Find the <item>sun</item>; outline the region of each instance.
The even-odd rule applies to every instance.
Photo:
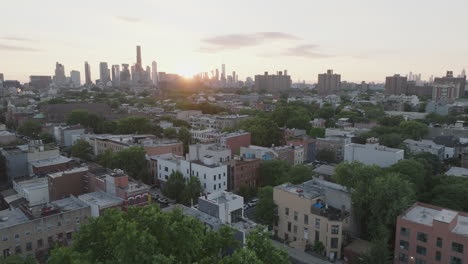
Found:
[[[177,68],[177,74],[178,74],[186,78],[191,78],[198,73],[197,67],[194,65],[188,64],[184,64],[182,65],[178,65]]]

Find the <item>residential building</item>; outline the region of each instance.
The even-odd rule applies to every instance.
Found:
[[[305,163],[309,163],[315,161],[316,149],[316,141],[315,139],[308,136],[301,136],[292,138],[286,140],[286,145],[291,145],[299,147],[302,146],[303,148],[304,155],[303,156],[303,160]]]
[[[53,133],[56,140],[58,144],[64,147],[71,147],[74,143],[78,137],[85,134],[85,128],[80,125],[75,125],[73,126],[55,126],[54,129]]]
[[[293,185],[288,183],[274,187],[273,199],[278,208],[278,220],[274,229],[276,236],[285,241],[289,242],[289,245],[297,249],[304,250],[318,242],[322,243],[325,249],[326,255],[330,260],[340,259],[342,255],[343,234],[345,230],[350,230],[352,226],[350,213],[351,207],[351,200],[350,195],[345,187],[335,184],[323,181],[315,180],[311,180],[298,185]]]
[[[441,160],[445,159],[444,158],[445,152],[445,146],[434,143],[434,141],[430,140],[423,139],[419,141],[418,141],[411,139],[407,139],[403,141],[411,152],[417,153],[422,152],[427,152],[435,155]]]
[[[203,212],[220,219],[222,223],[229,224],[237,222],[243,218],[243,211],[244,201],[243,197],[226,191],[220,191],[206,195],[200,196],[198,199],[198,209]]]
[[[0,130],[0,144],[3,145],[7,145],[11,143],[16,141],[17,139],[16,135],[15,134],[5,130]]]
[[[90,206],[84,203],[74,196],[60,200],[51,202],[44,205],[40,205],[32,207],[24,206],[16,208],[11,208],[0,212],[0,234],[1,238],[0,247],[0,251],[3,257],[22,254],[28,255],[32,255],[39,258],[45,256],[49,250],[57,245],[70,245],[74,232],[77,232],[82,224],[86,223],[91,214]]]
[[[400,215],[397,218],[395,238],[395,250],[394,254],[395,258],[393,263],[397,264],[404,263],[436,263],[459,264],[468,263],[468,256],[463,248],[468,247],[468,227],[466,223],[468,222],[468,213],[451,210],[423,203],[417,202]]]
[[[243,185],[254,188],[260,185],[260,171],[261,159],[245,158],[236,156],[233,160],[232,158],[227,164],[229,165],[228,182],[228,190],[235,192],[239,191],[241,186]]]
[[[333,70],[329,69],[326,73],[318,75],[318,82],[317,87],[318,95],[325,95],[336,94],[340,91],[341,81],[341,75],[333,73]]]
[[[452,71],[447,71],[446,77],[438,77],[434,79],[432,98],[435,100],[444,99],[454,99],[464,97],[465,93],[466,78],[465,76],[461,77],[454,77]]]
[[[72,111],[80,109],[82,110],[86,110],[95,114],[102,117],[109,117],[111,113],[111,109],[109,105],[104,103],[70,103],[68,104],[45,104],[41,105],[39,109],[44,115],[46,123],[66,123],[69,115]]]
[[[443,135],[439,136],[435,136],[433,140],[435,144],[442,145],[445,147],[444,150],[444,159],[453,158],[460,158],[464,147],[467,144],[462,144],[458,138],[454,136],[450,136]]]
[[[381,167],[388,167],[404,159],[404,150],[400,149],[393,148],[389,148],[378,143],[378,139],[374,138],[368,138],[366,144],[359,144],[353,143],[345,145],[344,152],[344,161],[349,163],[357,161],[362,163],[366,165],[377,165]]]
[[[91,208],[91,217],[99,217],[104,210],[111,208],[116,208],[123,209],[124,199],[117,197],[101,191],[96,191],[98,192],[93,192],[80,195],[78,199],[89,205]]]
[[[189,146],[189,152],[187,156],[187,160],[201,160],[207,156],[212,157],[215,163],[219,165],[219,164],[227,162],[231,159],[231,150],[216,144],[195,144]]]
[[[202,111],[198,110],[179,110],[181,111],[177,111],[176,114],[175,118],[178,119],[183,120],[189,122],[191,116],[202,115]]]
[[[48,182],[48,186],[49,200],[52,201],[62,199],[71,196],[77,196],[83,194],[85,191],[83,177],[88,171],[87,165],[82,167],[77,167],[66,170],[61,171],[48,174],[46,178]]]
[[[100,62],[100,67],[99,65],[100,73],[100,82],[105,85],[110,81],[111,81],[110,74],[110,70],[109,70],[107,62]]]
[[[21,181],[13,181],[13,188],[17,193],[20,196],[26,199],[29,207],[45,204],[49,202],[49,194],[48,183],[47,178],[41,177],[43,178],[38,178]]]
[[[260,91],[262,90],[267,91],[271,93],[278,93],[278,92],[287,90],[292,88],[291,87],[292,82],[291,80],[291,76],[287,75],[287,71],[285,69],[284,73],[284,75],[282,71],[279,71],[277,75],[269,75],[268,72],[265,72],[264,75],[255,75],[255,82],[254,87],[255,91]]]
[[[399,74],[395,74],[395,75],[387,77],[386,76],[385,87],[385,94],[392,95],[399,95],[406,94],[408,85],[407,82],[407,77],[401,76]]]
[[[445,172],[445,175],[450,176],[463,177],[468,178],[468,170],[467,168],[451,166],[449,170]]]
[[[162,155],[156,158],[157,162],[157,179],[154,181],[163,186],[173,172],[180,171],[186,179],[187,179],[193,176],[197,177],[200,181],[205,193],[213,193],[219,191],[227,190],[227,183],[228,165],[217,165],[213,157],[207,156],[202,157],[202,160],[185,160],[181,157],[173,155]]]
[[[222,146],[231,150],[231,155],[238,154],[240,153],[240,148],[242,147],[246,147],[250,146],[251,142],[251,136],[250,132],[240,131],[236,132],[223,134],[218,138],[217,142]]]
[[[347,144],[351,143],[351,139],[352,138],[335,136],[336,137],[317,138],[316,141],[316,150],[317,156],[321,151],[326,150],[331,151],[334,155],[334,162],[340,163],[339,162],[343,161],[344,155],[344,146]]]
[[[63,171],[72,168],[75,164],[73,160],[69,158],[59,155],[60,156],[55,156],[43,159],[36,160],[28,162],[29,166],[29,175],[31,176],[35,175],[42,176],[50,172],[59,171]]]
[[[51,76],[37,76],[31,75],[30,78],[30,84],[29,82],[30,87],[37,89],[42,90],[49,88],[50,83],[51,85],[52,80]]]
[[[75,88],[80,86],[81,84],[80,72],[78,71],[74,70],[70,72],[70,79],[72,87],[74,87]]]

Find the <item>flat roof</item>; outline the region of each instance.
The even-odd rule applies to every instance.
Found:
[[[77,198],[91,205],[96,205],[102,208],[110,207],[122,203],[124,200],[120,198],[101,191],[100,191],[88,193],[78,196],[79,197]]]
[[[189,207],[179,204],[174,204],[176,205],[171,205],[168,207],[162,209],[163,212],[166,212],[171,211],[175,209],[181,209],[183,214],[187,216],[193,217],[201,221],[206,224],[207,224],[215,231],[219,229],[223,224],[221,220],[208,214],[198,210],[194,208]]]
[[[12,226],[23,223],[29,221],[29,218],[24,214],[22,210],[18,208],[13,208],[15,209],[9,210],[9,209],[1,211],[0,212],[0,229],[6,228]]]
[[[52,173],[48,174],[48,177],[55,178],[63,176],[65,174],[69,174],[73,173],[80,172],[88,171],[88,167],[86,166],[82,167],[78,167],[63,171]]]
[[[368,144],[364,144],[350,143],[351,144],[346,144],[346,146],[354,147],[358,148],[374,150],[379,151],[396,153],[398,152],[405,151],[401,149],[391,148],[382,145],[376,144],[371,144],[373,143]]]
[[[44,177],[40,178],[33,179],[17,182],[15,183],[18,185],[22,187],[23,188],[40,187],[38,186],[47,185],[48,183],[48,179]]]
[[[336,167],[335,166],[327,165],[321,165],[313,170],[314,172],[325,175],[332,176],[335,172]]]
[[[33,161],[30,162],[31,165],[35,167],[40,167],[51,166],[69,162],[73,160],[71,159],[66,157],[59,155],[61,156],[57,156],[41,160]]]
[[[468,170],[467,168],[457,167],[451,167],[445,174],[449,176],[467,177],[468,177]]]

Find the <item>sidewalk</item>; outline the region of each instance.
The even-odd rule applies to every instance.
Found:
[[[288,253],[291,259],[292,263],[297,264],[331,264],[332,262],[320,259],[304,252],[293,248],[291,248],[277,241],[273,240],[271,241],[278,247],[286,250]],[[337,261],[333,264],[342,263],[339,261]]]

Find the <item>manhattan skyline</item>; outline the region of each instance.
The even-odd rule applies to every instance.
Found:
[[[99,76],[99,62],[106,62],[110,65],[135,62],[134,46],[141,45],[143,49],[143,65],[151,65],[153,60],[157,61],[159,71],[189,76],[199,72],[208,72],[226,63],[226,72],[236,71],[240,79],[267,71],[273,73],[278,69],[287,69],[293,80],[317,81],[317,74],[332,69],[341,74],[343,80],[359,82],[364,81],[384,82],[386,76],[398,73],[404,75],[409,72],[422,73],[424,80],[431,75],[442,76],[446,70],[452,70],[457,74],[468,65],[468,37],[461,27],[467,23],[463,13],[468,7],[468,3],[459,0],[443,1],[387,1],[383,3],[367,0],[351,3],[344,1],[329,3],[310,1],[255,1],[238,1],[226,8],[220,1],[183,1],[161,2],[145,0],[129,2],[119,1],[82,1],[76,6],[65,6],[58,1],[51,0],[45,10],[42,3],[34,1],[12,2],[5,3],[3,21],[9,22],[0,35],[0,72],[4,73],[6,79],[16,79],[26,83],[30,75],[53,75],[56,61],[64,64],[67,75],[72,70],[79,70],[84,77],[84,61],[89,62],[93,79]],[[28,2],[29,7],[25,10],[23,2]]]

